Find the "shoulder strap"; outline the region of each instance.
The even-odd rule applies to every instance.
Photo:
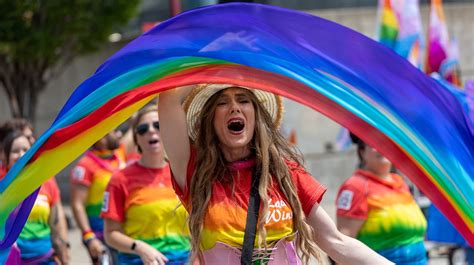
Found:
[[[260,206],[260,197],[258,192],[258,188],[260,179],[256,174],[256,169],[252,175],[252,182],[249,201],[244,238],[241,257],[241,265],[248,265],[252,264],[252,259],[258,219]]]

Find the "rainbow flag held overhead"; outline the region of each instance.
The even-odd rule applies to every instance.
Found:
[[[176,87],[206,83],[227,84],[269,91],[312,108],[342,125],[390,159],[449,219],[470,244],[474,245],[474,193],[472,189],[474,176],[474,130],[466,120],[465,108],[458,99],[436,81],[423,73],[406,60],[366,36],[333,22],[304,13],[266,5],[234,3],[203,7],[180,14],[158,25],[134,40],[103,63],[94,74],[77,87],[63,107],[53,124],[46,130],[0,182],[0,250],[8,248],[17,238],[31,209],[29,201],[35,194],[31,195],[44,181],[64,168],[98,140],[123,122],[135,112],[162,92]],[[354,44],[348,49],[348,43]]]
[[[469,111],[471,122],[472,120],[474,124],[474,80],[467,80],[465,83],[465,87],[466,101]]]

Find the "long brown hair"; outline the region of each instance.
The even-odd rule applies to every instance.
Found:
[[[314,239],[313,229],[307,224],[297,192],[292,180],[290,171],[285,160],[295,161],[300,166],[302,161],[296,150],[291,147],[275,126],[270,115],[260,104],[254,94],[248,91],[252,103],[255,109],[255,131],[251,144],[251,148],[256,157],[256,175],[260,177],[259,192],[263,206],[263,212],[260,216],[258,224],[259,246],[266,248],[266,231],[264,227],[265,217],[268,213],[268,188],[272,183],[272,176],[277,180],[280,187],[286,197],[293,212],[293,230],[298,232],[297,241],[297,250],[301,253],[304,262],[308,263],[311,256],[319,258]],[[206,103],[200,113],[197,138],[195,144],[197,152],[196,163],[197,167],[192,178],[190,188],[190,214],[188,222],[191,235],[192,259],[198,258],[202,263],[202,255],[200,255],[200,240],[203,222],[211,196],[212,184],[228,174],[224,155],[219,147],[219,141],[214,129],[213,122],[217,100],[223,90],[213,95]]]

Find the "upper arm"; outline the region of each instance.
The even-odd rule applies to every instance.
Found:
[[[89,188],[89,187],[84,185],[78,184],[72,184],[71,187],[71,200],[72,206],[73,206],[78,203],[83,204],[86,202],[88,194]]]
[[[182,103],[185,97],[193,87],[183,87],[169,90],[161,93],[160,92],[158,105],[160,122],[162,126],[160,126],[160,132],[166,152],[170,161],[170,165],[174,178],[182,190],[185,187],[187,166],[190,156],[190,141],[188,136],[186,115],[182,106]]]
[[[124,234],[122,223],[108,218],[105,218],[104,221],[104,237],[108,245],[114,245],[113,239],[112,240],[111,236],[113,232],[118,232],[122,234]]]
[[[337,216],[337,227],[340,232],[348,236],[353,237],[355,238],[363,224],[364,224],[365,220],[361,219],[352,218],[341,216]]]
[[[118,231],[119,232],[124,233],[123,227],[121,222],[113,220],[108,218],[104,218],[104,230],[105,234],[108,234],[114,231]]]
[[[57,231],[57,226],[59,223],[59,203],[55,203],[55,204],[51,206],[50,211],[49,217],[48,219],[48,223],[50,227],[52,233],[58,232]]]
[[[323,208],[316,204],[311,211],[308,217],[308,222],[312,227],[314,231],[314,239],[318,246],[330,256],[334,253],[335,246],[343,244],[343,239],[342,234],[338,231],[336,226],[333,221],[325,211]]]

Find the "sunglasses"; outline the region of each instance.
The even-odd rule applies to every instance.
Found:
[[[139,135],[143,135],[148,132],[150,128],[148,123],[142,123],[144,124],[139,124],[136,128],[136,133]],[[161,129],[158,121],[152,123],[153,127],[157,130]]]

